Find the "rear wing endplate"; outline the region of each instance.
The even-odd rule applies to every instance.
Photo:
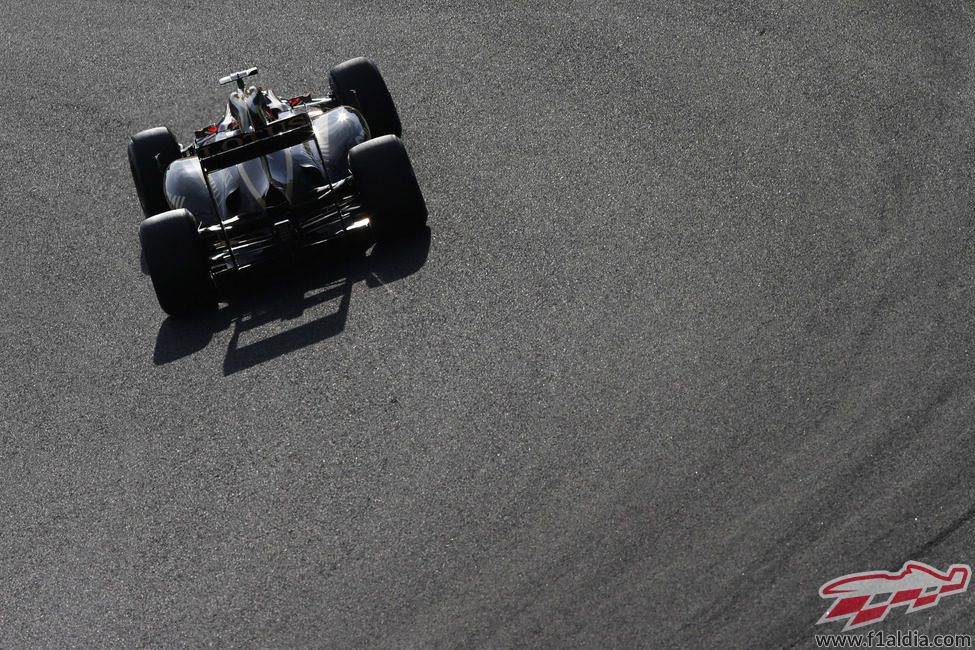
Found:
[[[204,173],[208,173],[226,168],[277,151],[303,143],[315,136],[311,121],[307,114],[302,113],[292,117],[272,123],[268,126],[209,144],[198,148],[197,153]]]

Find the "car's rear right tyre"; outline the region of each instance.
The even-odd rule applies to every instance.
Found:
[[[128,157],[135,187],[145,216],[147,217],[167,211],[170,207],[165,194],[164,181],[166,168],[181,156],[181,149],[174,135],[164,126],[142,131],[131,137],[128,147]]]
[[[215,304],[215,288],[198,234],[198,226],[193,214],[184,208],[161,213],[146,219],[140,226],[140,239],[146,262],[159,304],[165,312],[171,315],[180,315]]]
[[[427,220],[427,208],[410,161],[402,141],[394,135],[387,135],[358,144],[349,151],[349,167],[365,210],[369,214],[372,230],[378,240],[389,240],[422,230]]]
[[[366,120],[372,138],[390,134],[398,137],[402,136],[402,126],[396,108],[386,84],[376,65],[367,59],[360,57],[342,63],[332,69],[329,74],[330,86],[333,94],[341,103],[358,109]]]

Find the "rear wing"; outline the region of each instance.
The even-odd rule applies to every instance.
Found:
[[[302,143],[314,137],[314,132],[310,117],[306,114],[302,113],[286,119],[275,122],[253,132],[245,133],[209,144],[198,148],[197,153],[202,169],[205,174],[219,170]]]

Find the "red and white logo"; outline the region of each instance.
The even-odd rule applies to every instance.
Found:
[[[892,608],[905,605],[908,613],[935,606],[942,596],[961,593],[967,590],[971,574],[970,565],[958,564],[952,565],[943,573],[921,562],[909,561],[896,573],[877,571],[846,575],[827,582],[819,589],[819,594],[823,599],[836,599],[816,624],[846,620],[843,632],[882,621]]]

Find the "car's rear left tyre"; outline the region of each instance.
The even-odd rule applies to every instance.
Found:
[[[364,208],[369,215],[373,231],[378,240],[389,240],[421,230],[427,222],[427,209],[412,166],[402,141],[394,135],[387,135],[358,144],[349,151],[349,167],[360,196]]]
[[[198,224],[192,213],[184,208],[161,213],[148,218],[140,224],[140,239],[146,262],[159,304],[166,313],[173,315],[185,314],[214,304],[216,299],[215,288],[198,234]]]
[[[390,134],[398,136],[402,136],[402,126],[396,108],[386,84],[376,65],[367,59],[359,57],[340,64],[332,69],[328,75],[333,96],[343,104],[357,108],[362,114],[369,128],[372,138]]]
[[[170,207],[165,195],[164,180],[166,168],[181,156],[181,149],[174,135],[165,127],[158,127],[139,132],[131,138],[128,147],[128,157],[135,187],[145,216],[147,217],[167,211]]]

